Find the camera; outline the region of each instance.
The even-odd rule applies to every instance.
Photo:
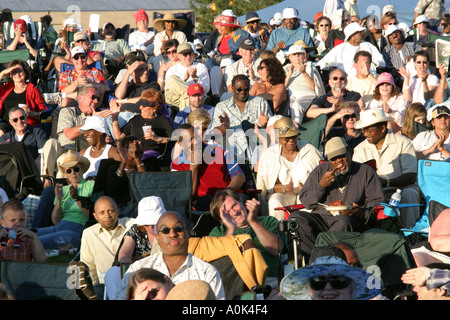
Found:
[[[19,248],[20,247],[20,243],[21,241],[19,236],[18,236],[16,231],[7,227],[5,227],[5,229],[8,233],[7,238],[6,236],[0,239],[0,245],[3,247],[7,246],[8,240],[11,239],[12,239],[14,243],[13,247],[15,248]]]
[[[278,223],[278,228],[279,232],[295,233],[298,229],[298,223],[295,218],[290,218],[287,220],[280,220]]]

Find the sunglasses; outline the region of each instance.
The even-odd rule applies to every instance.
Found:
[[[11,120],[15,123],[16,123],[20,120],[21,121],[25,121],[25,116],[20,116],[20,117],[12,119]]]
[[[249,92],[250,88],[246,87],[248,88],[236,88],[235,90],[240,93],[240,92],[244,91],[245,92]]]
[[[22,69],[15,69],[11,71],[11,75],[14,75],[23,73],[25,71]]]
[[[176,52],[176,50],[172,50],[170,51],[166,51],[166,54],[175,54]]]
[[[79,60],[80,59],[85,60],[86,58],[86,56],[84,55],[76,55],[72,58],[75,60]]]
[[[90,98],[92,99],[90,100],[100,100],[100,97],[96,95],[92,95]]]
[[[341,81],[345,81],[347,79],[344,77],[333,77],[332,80],[337,81],[337,80]]]
[[[323,27],[329,27],[329,24],[321,24],[318,26]]]
[[[416,61],[417,64],[428,64],[428,61]]]
[[[80,168],[78,167],[72,167],[74,168],[70,168],[65,171],[67,174],[71,174],[72,173],[72,169],[74,173],[78,173],[80,170]]]
[[[257,69],[258,70],[264,69],[268,67],[264,66],[258,66]]]
[[[447,24],[441,23],[440,26],[447,27]]]
[[[353,114],[347,115],[346,114],[343,118],[345,119],[356,118],[357,115],[354,113]]]
[[[184,52],[180,54],[183,55],[185,57],[193,54],[193,52],[191,51],[187,52]]]
[[[287,137],[279,138],[282,140],[286,142],[288,142],[290,140],[295,141],[299,138],[298,137],[296,134],[295,136]]]
[[[160,233],[165,234],[169,234],[171,231],[173,229],[175,233],[182,233],[184,230],[184,226],[182,225],[177,225],[177,226],[172,228],[170,227],[164,227],[159,230]]]
[[[75,41],[75,43],[82,42],[86,42],[88,41],[84,39],[80,39],[80,40]]]
[[[342,276],[317,276],[319,277],[314,277],[309,280],[310,288],[317,291],[322,290],[326,287],[326,283],[331,283],[330,284],[333,288],[334,289],[339,290],[347,288],[350,284],[351,282],[349,278]]]

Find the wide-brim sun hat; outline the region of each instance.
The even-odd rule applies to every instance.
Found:
[[[376,287],[378,283],[380,285],[381,281],[371,281],[371,277],[376,277],[361,268],[351,266],[343,260],[336,257],[328,256],[317,258],[314,262],[307,266],[298,269],[292,272],[283,278],[280,284],[280,292],[287,300],[312,300],[308,290],[308,282],[313,277],[332,275],[341,276],[345,276],[349,278],[353,281],[353,290],[351,300],[368,300],[380,294],[382,289]]]
[[[348,41],[352,35],[353,35],[358,32],[365,32],[367,29],[363,27],[358,23],[357,22],[353,22],[346,26],[344,30],[345,37],[345,41]]]
[[[394,121],[394,119],[390,117],[386,116],[383,108],[379,108],[375,109],[371,109],[363,110],[360,113],[360,120],[359,120],[354,124],[355,129],[360,129],[368,127],[378,123],[385,122],[389,122]]]
[[[164,30],[164,22],[167,21],[173,21],[177,22],[176,30],[183,30],[187,23],[187,20],[183,19],[176,18],[173,13],[168,13],[163,16],[163,18],[157,19],[154,20],[153,25],[154,29],[160,32]]]
[[[57,158],[57,165],[60,172],[64,174],[66,169],[67,169],[71,168],[79,164],[82,172],[83,173],[87,171],[90,165],[90,160],[85,157],[81,156],[77,151],[70,149]]]
[[[295,126],[291,118],[289,117],[283,117],[279,119],[274,123],[274,129],[278,130],[278,137],[281,138],[290,137],[295,136],[300,134],[300,130]]]

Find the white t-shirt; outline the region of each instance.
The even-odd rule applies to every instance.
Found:
[[[148,55],[153,54],[154,43],[153,45],[153,43],[147,46],[143,44],[155,35],[153,31],[143,32],[137,30],[133,32],[129,35],[129,37],[128,42],[131,49],[132,50],[141,50],[145,51]]]
[[[417,134],[413,141],[413,145],[416,152],[421,152],[430,148],[438,139],[437,135],[436,135],[434,130],[427,130],[429,131],[424,131]],[[436,151],[426,157],[426,159],[431,160],[444,160],[447,158],[441,154],[438,150],[434,150]],[[450,135],[443,145],[445,149],[450,150]]]
[[[410,84],[409,82],[410,87],[410,91],[412,96],[412,102],[420,102],[424,104],[425,104],[426,100],[425,101],[424,95],[422,81],[421,79],[417,78],[417,76],[414,76],[410,78]],[[439,84],[439,79],[436,75],[430,74],[427,78],[427,84],[429,88],[433,86],[437,87]]]

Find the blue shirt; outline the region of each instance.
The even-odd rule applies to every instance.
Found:
[[[279,41],[283,41],[287,47],[283,50],[287,51],[289,47],[299,40],[303,40],[309,48],[314,46],[313,41],[310,35],[307,30],[301,27],[294,29],[289,30],[284,27],[273,30],[270,34],[266,49],[271,51],[276,45]]]
[[[189,106],[178,112],[174,119],[174,128],[176,129],[181,125],[187,123],[187,119],[192,110],[190,106]],[[212,106],[206,105],[202,105],[202,108],[206,110],[210,114],[211,118],[211,122],[208,128],[209,131],[211,129],[211,125],[214,114],[214,107]]]

